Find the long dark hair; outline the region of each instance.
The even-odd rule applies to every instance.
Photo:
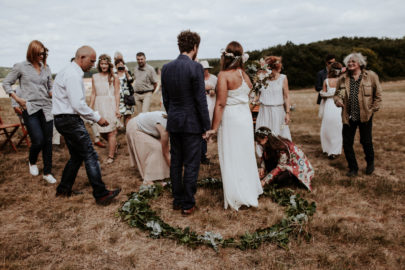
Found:
[[[109,68],[107,72],[108,74],[108,81],[110,85],[114,82],[115,77],[114,76],[113,69],[113,65],[110,56],[106,54],[102,54],[101,56],[100,54],[98,61],[97,68],[100,73],[102,72],[101,65],[100,65],[102,60],[104,60],[108,62]]]
[[[261,127],[256,130],[255,135],[255,140],[257,143],[261,139],[267,138],[267,141],[263,147],[263,156],[266,163],[266,168],[268,171],[277,166],[277,164],[282,151],[283,152],[289,153],[288,143],[291,143],[288,139],[278,136],[274,135],[270,129],[266,127]]]

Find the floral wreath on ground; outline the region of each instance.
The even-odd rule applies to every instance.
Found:
[[[142,186],[139,191],[128,194],[129,198],[118,211],[119,216],[132,227],[136,227],[142,230],[150,232],[150,237],[155,238],[164,238],[173,239],[180,243],[191,247],[195,247],[205,245],[211,247],[218,252],[219,248],[234,247],[242,250],[258,248],[263,242],[273,242],[287,250],[290,237],[304,236],[307,241],[312,237],[308,230],[308,226],[309,218],[316,212],[316,206],[315,202],[310,203],[306,200],[295,194],[289,189],[278,189],[274,186],[266,185],[262,196],[268,197],[281,206],[286,207],[285,213],[286,215],[281,221],[269,227],[258,229],[253,232],[248,232],[239,236],[224,239],[220,233],[212,232],[205,232],[202,236],[188,228],[173,227],[162,220],[151,208],[150,201],[160,196],[166,190],[171,190],[171,185],[169,181],[164,187],[160,185]],[[198,187],[217,188],[222,188],[222,181],[215,178],[208,178],[198,181]]]

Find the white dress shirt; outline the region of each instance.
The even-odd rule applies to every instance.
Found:
[[[54,81],[52,92],[52,100],[53,104],[52,111],[53,115],[66,114],[77,114],[88,120],[95,122],[98,122],[101,118],[98,112],[93,111],[87,104],[85,100],[85,89],[83,81],[83,77],[84,73],[80,67],[73,61],[62,69],[57,75]]]

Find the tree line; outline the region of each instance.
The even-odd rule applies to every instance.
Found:
[[[247,52],[250,56],[247,65],[254,61],[271,55],[282,56],[283,69],[282,72],[288,76],[289,84],[291,88],[297,88],[310,87],[314,85],[316,74],[318,71],[325,67],[325,55],[332,54],[336,56],[336,60],[342,63],[345,56],[352,52],[360,52],[367,57],[367,68],[376,72],[382,80],[393,80],[405,77],[405,37],[398,39],[368,37],[370,38],[358,37],[342,37],[333,39],[298,45],[290,41],[283,45],[272,46],[266,49]],[[213,59],[208,61],[213,68],[212,73],[217,74],[220,69],[219,59]]]

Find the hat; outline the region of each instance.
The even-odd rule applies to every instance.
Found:
[[[203,67],[205,69],[209,69],[213,67],[209,66],[209,65],[208,61],[204,60],[203,60],[201,61],[200,62],[200,63]]]

